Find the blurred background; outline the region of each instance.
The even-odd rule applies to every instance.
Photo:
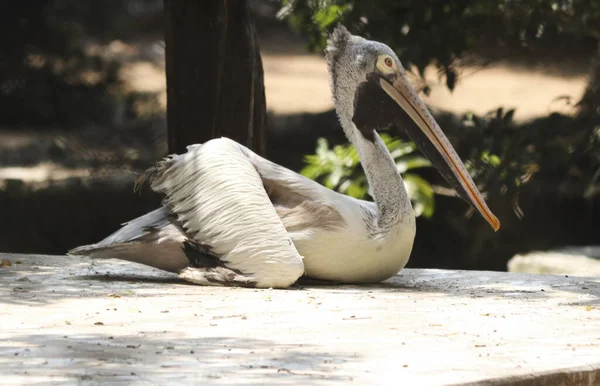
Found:
[[[398,53],[415,87],[451,140],[503,225],[497,234],[443,183],[442,179],[406,138],[385,138],[407,183],[418,218],[418,232],[409,267],[507,270],[507,262],[517,254],[566,248],[591,257],[600,257],[600,194],[600,3],[595,0],[477,0],[436,2],[432,0],[248,0],[262,55],[268,115],[266,157],[344,193],[369,200],[360,164],[346,142],[333,111],[326,66],[322,53],[328,31],[341,21],[354,33],[387,43]],[[99,240],[118,228],[119,224],[155,208],[162,198],[149,192],[132,193],[136,175],[168,153],[167,142],[163,0],[40,0],[32,2],[1,2],[0,11],[0,252],[63,254],[70,248]]]

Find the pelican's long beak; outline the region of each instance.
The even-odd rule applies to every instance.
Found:
[[[453,147],[435,120],[403,74],[398,73],[391,82],[383,77],[379,77],[379,84],[386,94],[396,102],[408,115],[416,125],[401,125],[418,147],[448,182],[465,200],[473,205],[496,232],[500,227],[500,223],[496,216],[492,213]]]

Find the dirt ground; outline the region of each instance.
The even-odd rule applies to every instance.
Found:
[[[516,120],[527,120],[555,112],[570,113],[573,109],[563,101],[555,100],[560,96],[569,96],[575,101],[581,96],[586,84],[585,77],[559,76],[546,73],[543,69],[535,70],[527,70],[508,65],[502,64],[481,69],[473,68],[463,68],[462,77],[454,92],[450,92],[444,84],[444,79],[440,79],[435,68],[431,67],[426,70],[426,78],[431,87],[431,96],[422,96],[423,100],[432,107],[459,114],[469,111],[482,115],[500,106],[517,109],[515,116]],[[263,57],[265,72],[265,84],[269,108],[278,113],[319,112],[332,108],[326,65],[324,59],[315,55],[299,55],[289,56],[267,54]]]

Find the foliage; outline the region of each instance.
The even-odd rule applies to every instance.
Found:
[[[523,183],[527,182],[539,169],[539,156],[529,138],[529,133],[513,123],[514,109],[506,111],[501,107],[481,117],[471,114],[465,115],[460,128],[460,136],[454,136],[454,143],[462,157],[467,160],[465,163],[472,177],[486,192],[490,196],[507,196],[512,202],[515,212],[519,217],[523,215],[518,203],[519,189]]]
[[[492,59],[505,58],[510,54],[517,54],[522,57],[557,58],[594,53],[600,40],[600,2],[595,0],[449,0],[442,3],[434,0],[413,1],[408,0],[281,0],[282,8],[279,15],[288,19],[292,27],[308,39],[310,50],[324,49],[327,33],[339,22],[343,22],[351,32],[386,43],[396,51],[408,69],[413,64],[422,77],[426,66],[434,63],[446,78],[447,85],[452,91],[458,78],[457,64],[466,54],[473,53]]]
[[[332,150],[325,138],[320,138],[317,143],[316,154],[305,156],[306,166],[302,169],[301,174],[311,179],[318,180],[329,188],[362,200],[368,197],[368,185],[356,149],[350,144],[334,146]],[[392,138],[384,133],[381,137],[395,160],[398,170],[402,175],[407,190],[413,203],[413,207],[417,216],[422,215],[427,218],[432,217],[435,207],[435,202],[433,188],[426,180],[411,171],[431,166],[428,160],[415,153],[416,147],[413,143]]]
[[[498,195],[505,195],[511,198],[516,206],[522,184],[529,181],[535,173],[539,181],[550,181],[555,192],[570,196],[574,195],[591,198],[600,192],[600,121],[591,121],[587,115],[572,117],[555,114],[519,125],[512,121],[514,110],[505,111],[500,108],[483,117],[466,115],[461,129],[452,129],[455,144],[459,153],[468,160],[467,164],[475,180],[485,187],[489,194]]]

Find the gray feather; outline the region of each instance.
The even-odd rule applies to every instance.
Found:
[[[155,267],[167,271],[176,272],[188,266],[188,260],[182,248],[183,244],[187,237],[178,225],[174,223],[166,208],[162,207],[158,209],[124,224],[123,227],[98,243],[78,247],[69,251],[68,255],[86,256],[95,259],[101,259],[114,258],[131,261]]]
[[[87,251],[98,249],[117,244],[134,241],[150,233],[152,229],[160,229],[170,224],[168,217],[168,212],[166,208],[163,207],[123,224],[123,227],[118,230],[101,241],[97,243],[78,247],[67,252],[72,255],[87,255]]]

